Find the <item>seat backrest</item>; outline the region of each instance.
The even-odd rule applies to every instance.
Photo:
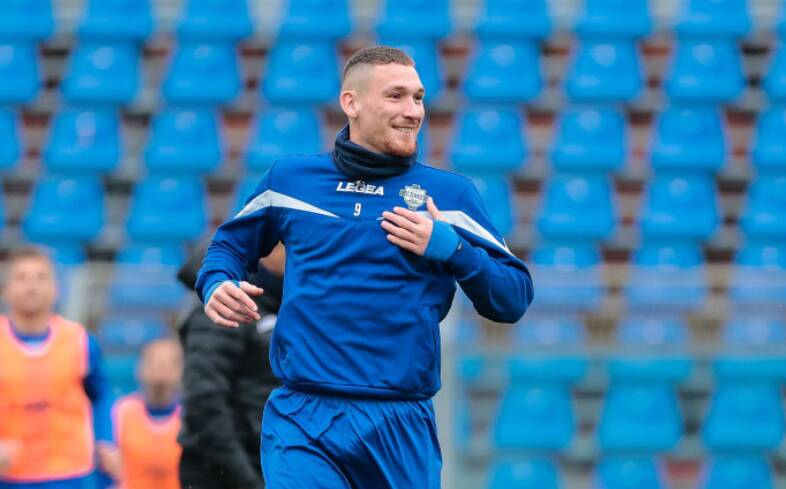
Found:
[[[253,30],[253,23],[249,13],[248,0],[186,0],[177,28],[178,39],[205,40],[219,40],[236,41],[250,36]]]
[[[525,141],[522,136],[525,121],[520,113],[513,109],[496,109],[470,106],[457,116],[457,122],[451,147],[450,156],[453,165],[457,170],[469,172],[514,171],[520,168],[526,155]]]
[[[772,468],[767,460],[761,456],[753,454],[749,455],[739,454],[737,455],[719,455],[712,458],[705,466],[700,477],[698,489],[747,489],[751,488],[764,489],[774,489]]]
[[[38,94],[41,83],[37,59],[36,46],[30,41],[18,41],[0,40],[0,104],[18,104],[31,102]]]
[[[308,154],[317,153],[322,150],[322,127],[319,116],[315,111],[305,108],[274,108],[262,111],[259,115],[248,143],[246,159],[249,169],[256,173],[262,173],[271,167],[274,161],[289,154]]]
[[[51,0],[9,0],[0,2],[0,38],[34,41],[42,40],[50,36],[54,30],[55,24]]]
[[[632,40],[618,39],[597,40],[593,39],[585,39],[581,43],[576,53],[566,81],[566,88],[568,96],[575,101],[598,102],[619,102],[630,101],[639,95],[643,84],[639,58],[636,46]]]
[[[449,0],[383,0],[380,14],[378,18],[377,29],[378,34],[385,36],[409,37],[439,39],[449,34],[452,28],[451,7]]]
[[[540,56],[538,47],[533,40],[520,40],[516,41],[484,42],[478,47],[465,81],[464,89],[467,96],[472,102],[517,104],[526,102],[534,98],[540,93],[542,86],[540,71]]]
[[[537,226],[539,234],[548,239],[583,239],[598,240],[608,238],[613,231],[616,222],[612,202],[612,190],[607,179],[603,177],[583,176],[554,176],[547,184],[537,220]]]
[[[543,38],[551,32],[552,22],[546,0],[484,0],[483,5],[483,12],[478,21],[476,31],[479,38],[483,40],[494,39],[518,39]]]
[[[647,238],[661,238],[695,240],[706,240],[716,231],[719,219],[718,214],[716,192],[711,178],[697,176],[684,178],[667,176],[654,178],[647,189],[640,216],[642,233]]]
[[[729,101],[740,95],[745,85],[740,54],[734,40],[689,40],[685,39],[679,42],[670,70],[665,81],[665,89],[670,98],[675,101],[705,101],[722,102]]]
[[[339,71],[335,44],[331,41],[311,41],[307,42],[283,39],[274,44],[261,85],[263,97],[274,104],[285,104],[326,103],[334,101],[339,91]]]
[[[660,489],[664,487],[661,475],[658,468],[653,460],[645,457],[617,457],[604,459],[598,466],[593,489]]]
[[[46,177],[37,184],[33,193],[31,208],[24,222],[24,228],[27,238],[37,242],[55,243],[62,242],[80,242],[94,239],[102,229],[104,220],[104,190],[97,178],[85,177],[74,178],[66,177]]]
[[[546,459],[528,459],[512,462],[498,462],[491,467],[491,478],[490,489],[556,489],[560,487],[558,475],[556,468],[552,462]]]

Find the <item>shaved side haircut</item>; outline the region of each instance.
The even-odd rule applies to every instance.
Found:
[[[357,51],[349,58],[344,67],[342,74],[341,84],[343,89],[350,76],[360,68],[366,68],[393,63],[415,67],[414,60],[403,51],[399,49],[386,46],[374,46],[361,49]]]

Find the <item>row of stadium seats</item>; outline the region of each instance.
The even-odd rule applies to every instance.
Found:
[[[750,455],[726,454],[712,457],[705,462],[695,486],[688,486],[692,489],[773,489],[777,487],[772,464],[767,458],[759,454]],[[669,480],[665,465],[662,461],[650,457],[630,455],[624,456],[609,456],[600,461],[595,468],[587,485],[580,487],[590,487],[594,489],[657,489],[684,488],[684,485],[672,485]],[[577,487],[564,484],[562,475],[556,462],[546,457],[508,457],[497,462],[490,468],[487,487],[491,489],[557,489],[567,487]]]
[[[729,158],[725,125],[719,111],[711,108],[672,107],[659,114],[653,126],[649,154],[650,167],[660,174],[712,174],[722,169]],[[219,114],[213,109],[163,109],[154,117],[143,156],[148,174],[199,175],[217,171],[223,159],[224,144]],[[92,174],[113,172],[127,152],[122,141],[120,115],[114,110],[68,109],[54,115],[43,153],[42,166],[48,171],[60,174]],[[452,167],[458,171],[481,174],[489,172],[516,172],[525,167],[528,157],[525,116],[515,109],[468,108],[457,113],[453,135],[445,152]],[[629,155],[629,131],[623,113],[611,109],[570,109],[558,115],[548,155],[551,167],[558,172],[602,173],[623,170]],[[321,115],[314,110],[299,108],[267,108],[258,113],[245,150],[248,174],[261,174],[278,158],[291,153],[315,153],[323,150],[325,137]],[[758,174],[775,176],[786,174],[786,143],[782,136],[786,129],[786,109],[775,107],[760,113],[750,151],[751,165]],[[0,128],[7,136],[0,143],[0,168],[7,170],[16,167],[22,155],[23,132],[18,116],[12,111],[0,109]],[[423,128],[420,138],[420,154],[429,155],[428,127]]]
[[[246,0],[188,0],[178,20],[175,34],[183,39],[218,40],[241,40],[253,34],[254,23]],[[88,0],[76,34],[84,38],[139,41],[149,37],[155,27],[149,0]],[[453,27],[450,0],[398,0],[383,2],[375,30],[381,35],[419,39],[439,39],[451,34]],[[478,35],[484,38],[507,37],[545,37],[552,29],[552,21],[545,0],[485,0],[476,27]],[[278,35],[290,37],[336,39],[346,36],[353,30],[350,3],[346,0],[288,0]],[[651,33],[653,23],[646,0],[587,0],[574,29],[581,36],[641,37]],[[682,11],[673,29],[681,36],[743,37],[751,31],[751,21],[746,0],[684,0]],[[0,36],[41,40],[51,35],[55,28],[50,0],[18,0],[14,2],[4,2],[0,10]]]
[[[604,177],[558,176],[547,181],[536,216],[536,229],[543,239],[554,242],[609,240],[616,227],[612,188]],[[713,182],[707,177],[658,177],[648,183],[639,218],[643,238],[668,242],[701,242],[710,238],[717,229],[719,219]],[[128,216],[128,232],[136,239],[154,242],[197,239],[206,226],[206,198],[203,184],[198,178],[185,176],[178,178],[152,176],[135,184]],[[38,240],[83,242],[92,240],[100,233],[104,222],[104,190],[98,179],[88,176],[66,177],[49,176],[36,184],[25,222],[28,237]],[[750,187],[747,206],[740,218],[740,228],[748,240],[781,243],[786,242],[786,177],[758,178]],[[475,177],[493,217],[497,207],[511,207],[512,195],[501,185],[488,186],[494,178]],[[235,202],[239,203],[251,194],[255,180],[237,186]]]
[[[475,324],[465,322],[459,326],[459,345],[465,353],[460,357],[458,372],[465,389],[482,385],[492,379],[504,387],[490,438],[495,450],[565,451],[577,434],[571,389],[587,375],[590,358],[585,331],[577,321],[544,316],[527,320],[513,329],[507,343],[512,352],[501,371],[486,355],[470,352],[481,340]],[[596,434],[599,447],[603,452],[652,453],[673,450],[683,436],[684,428],[676,389],[693,371],[697,361],[690,349],[691,331],[683,321],[667,316],[658,319],[640,314],[623,321],[616,330],[616,348],[601,356],[610,380]],[[784,437],[784,418],[781,388],[786,379],[786,360],[782,354],[786,345],[786,322],[761,315],[741,316],[725,325],[712,362],[716,384],[712,391],[703,431],[704,445],[711,451],[773,450],[778,448]],[[459,438],[466,450],[471,434],[472,413],[463,406],[459,423]]]
[[[339,88],[339,61],[334,41],[281,39],[274,44],[261,77],[260,96],[269,104],[329,104],[335,101]],[[142,55],[140,47],[130,43],[83,41],[72,51],[61,85],[62,96],[69,105],[118,105],[131,103],[139,94]],[[664,77],[665,92],[674,103],[716,103],[733,101],[741,95],[746,84],[739,49],[734,41],[719,39],[704,40],[690,39],[677,42],[671,67]],[[536,41],[526,40],[481,41],[475,49],[463,84],[464,94],[471,103],[495,104],[524,103],[539,97],[543,88],[540,47]],[[242,87],[237,47],[227,42],[197,42],[181,41],[175,49],[161,87],[162,100],[173,105],[213,105],[229,103],[236,99]],[[631,40],[594,38],[578,42],[564,88],[570,100],[580,103],[631,102],[643,93],[642,65],[636,42]],[[36,99],[41,85],[36,45],[29,41],[0,41],[0,104],[26,104]],[[427,92],[427,102],[437,100],[445,85],[437,42],[383,39],[386,43],[403,48],[413,56]],[[786,49],[778,48],[762,85],[772,101],[778,103],[786,101]]]

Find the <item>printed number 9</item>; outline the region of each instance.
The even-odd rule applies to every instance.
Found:
[[[358,216],[360,215],[362,208],[362,207],[361,203],[356,203],[354,209],[354,213],[353,215],[357,217]]]

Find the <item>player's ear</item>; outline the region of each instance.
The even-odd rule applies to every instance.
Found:
[[[358,102],[357,92],[353,90],[346,90],[341,93],[340,98],[340,104],[343,111],[350,120],[357,118],[359,100]]]

